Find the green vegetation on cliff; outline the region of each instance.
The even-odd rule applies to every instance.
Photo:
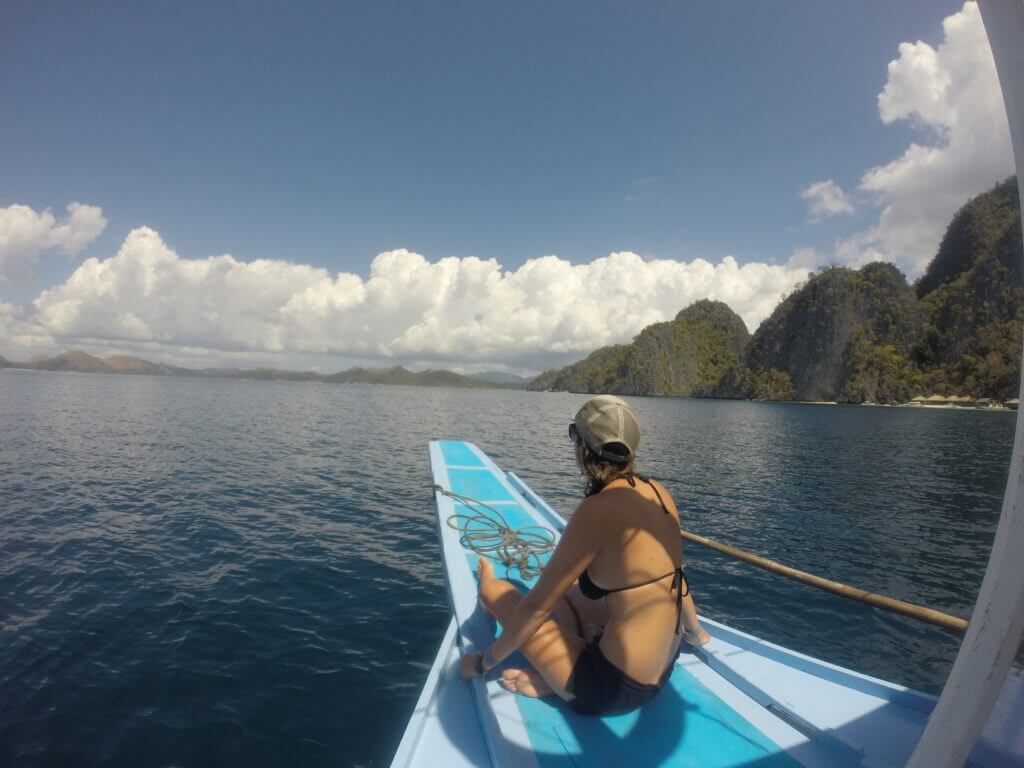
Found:
[[[820,271],[792,293],[758,329],[739,366],[726,377],[718,394],[735,397],[772,397],[751,384],[759,373],[775,369],[792,377],[796,399],[856,402],[905,402],[917,394],[928,393],[1009,399],[1018,392],[1024,296],[1024,259],[1016,178],[1011,178],[969,201],[954,215],[933,261],[913,289],[893,265],[872,263],[858,271],[834,267]]]
[[[784,300],[749,339],[741,321],[724,303],[700,301],[669,322],[646,327],[630,345],[604,347],[576,364],[540,375],[529,388],[628,394],[691,395],[776,400],[834,400],[844,402],[903,402],[924,393],[1009,399],[1018,393],[1024,306],[1024,257],[1016,178],[1011,178],[966,203],[952,219],[934,259],[914,287],[894,265],[878,262],[856,269],[829,266],[812,274]]]
[[[551,370],[543,373],[536,378],[526,387],[531,390],[540,391],[599,392],[609,393],[613,392],[626,393],[620,383],[626,372],[625,367],[629,352],[628,345],[615,345],[600,348],[581,361],[564,368]]]
[[[730,372],[728,380],[724,379],[716,394],[720,396],[758,400],[788,401],[796,398],[796,390],[788,373],[774,368],[766,369],[755,369],[740,367],[734,372]]]
[[[915,342],[923,336],[923,314],[918,300],[902,273],[893,265],[877,262],[856,270],[838,267],[823,268],[790,294],[756,331],[738,366],[726,376],[717,393],[722,396],[761,399],[842,400],[851,401],[909,399],[916,382],[910,354]],[[758,383],[772,370],[780,383],[767,393]],[[780,374],[788,376],[793,386],[789,392],[781,383]]]
[[[736,364],[749,338],[749,334],[741,318],[724,303],[702,300],[681,311],[674,320],[651,325],[641,331],[631,344],[603,347],[578,363],[542,374],[529,385],[528,389],[654,395],[710,395],[726,372]]]
[[[915,350],[918,364],[925,372],[926,386],[932,391],[1007,399],[1016,396],[1019,385],[1022,321],[1024,317],[1024,273],[1018,191],[1015,177],[1011,178],[969,202],[957,212],[947,230],[937,255],[916,287],[928,314],[925,339]]]
[[[947,229],[936,255],[916,285],[918,296],[923,297],[943,285],[957,280],[989,257],[995,257],[1012,273],[1014,284],[1020,286],[1024,280],[1024,266],[1018,257],[1021,251],[1021,226],[1017,179],[1011,176],[990,190],[971,199],[957,211]]]
[[[857,326],[850,338],[844,356],[844,365],[840,375],[841,386],[838,397],[839,401],[855,403],[871,402],[892,403],[907,402],[922,391],[923,374],[913,363],[906,352],[905,346],[879,340],[868,324]]]

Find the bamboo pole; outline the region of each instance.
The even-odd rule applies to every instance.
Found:
[[[840,596],[961,633],[967,632],[968,620],[929,608],[874,593],[817,576],[687,531],[682,529],[682,536],[686,540],[769,571]]]

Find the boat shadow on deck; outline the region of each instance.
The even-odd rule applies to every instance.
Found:
[[[664,765],[722,765],[758,768],[791,768],[800,764],[768,740],[708,689],[682,665],[678,665],[671,679],[652,701],[634,712],[610,717],[581,716],[572,711],[567,703],[553,696],[538,700],[510,694],[496,686],[473,680],[472,691],[483,706],[476,707],[491,754],[487,761],[502,766],[533,765],[572,768],[585,766]],[[465,708],[439,703],[436,715],[449,740],[471,764],[480,764],[479,743],[466,737]],[[479,607],[460,628],[463,636],[490,642],[497,626]],[[520,738],[507,736],[510,723],[521,719],[523,726]],[[509,667],[523,667],[529,663],[518,653],[506,662]],[[682,655],[696,662],[697,657],[686,652]],[[453,685],[467,685],[460,680],[452,680]]]

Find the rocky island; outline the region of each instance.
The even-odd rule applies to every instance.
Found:
[[[603,347],[576,364],[544,373],[528,385],[530,389],[646,395],[681,395],[774,400],[905,403],[925,392],[1005,401],[1017,396],[1024,311],[1024,258],[1016,178],[1011,178],[966,203],[953,217],[936,255],[920,279],[912,286],[894,265],[878,262],[856,269],[834,266],[820,269],[798,286],[750,336],[739,317],[722,302],[700,301],[681,311],[675,320],[646,327],[631,344]]]

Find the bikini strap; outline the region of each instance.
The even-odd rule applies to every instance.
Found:
[[[632,477],[638,478],[650,486],[652,490],[653,490],[664,513],[668,514],[669,510],[655,484],[648,478],[639,474],[634,473],[634,474],[630,476],[631,485],[635,487],[635,483],[632,482]]]
[[[676,570],[648,580],[643,582],[618,588],[604,590],[608,593],[612,593],[624,591],[642,587],[661,581],[669,576],[676,575],[680,569],[676,569]],[[673,585],[676,583],[674,579]]]
[[[682,600],[684,596],[688,595],[690,590],[688,581],[686,577],[684,569],[680,565],[673,573],[674,575],[673,580],[672,589],[676,590],[676,600],[677,616],[675,630],[676,635],[680,635],[680,630],[682,607]],[[686,592],[682,591],[685,584]]]

